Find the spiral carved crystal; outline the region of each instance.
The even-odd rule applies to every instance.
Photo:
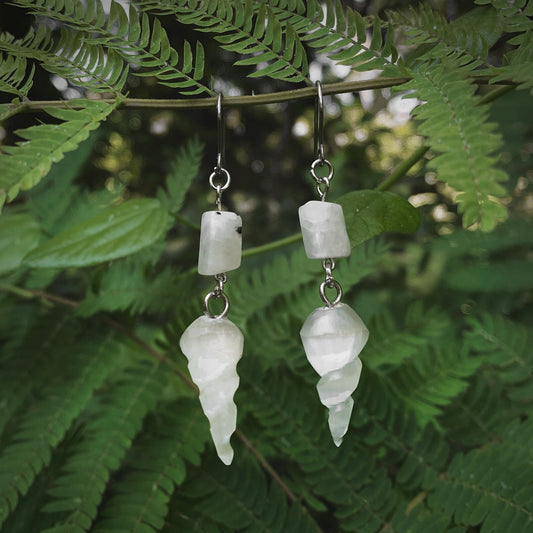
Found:
[[[358,384],[362,368],[362,364],[358,356],[366,344],[369,334],[368,330],[356,312],[347,305],[341,303],[331,307],[324,307],[315,309],[306,320],[300,332],[306,355],[308,360],[320,377],[317,388],[321,403],[329,409],[329,428],[336,446],[340,446],[343,437],[347,431],[354,403],[351,395],[355,390]]]
[[[207,316],[201,316],[192,323],[185,331],[180,340],[180,347],[187,358],[189,371],[194,382],[200,390],[199,398],[204,412],[209,421],[211,434],[218,454],[221,460],[227,465],[231,464],[234,453],[230,443],[230,438],[236,428],[237,409],[232,397],[239,386],[239,377],[236,371],[236,366],[242,355],[244,338],[240,330],[228,318],[211,318]]]

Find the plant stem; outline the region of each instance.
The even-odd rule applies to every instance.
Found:
[[[248,95],[222,98],[224,107],[243,107],[285,102],[316,97],[316,87],[302,88],[256,95]],[[159,99],[123,98],[120,104],[121,107],[138,108],[183,109],[216,108],[217,97],[205,97],[194,99]],[[368,80],[332,83],[322,86],[323,95],[329,95],[353,92],[364,90],[386,88],[406,83],[410,78],[379,78]],[[22,111],[29,111],[40,110],[47,107],[66,108],[76,108],[76,105],[67,100],[51,100],[49,101],[27,101],[13,104]],[[115,103],[117,99],[100,99],[107,103]]]
[[[387,178],[376,187],[376,190],[381,191],[385,191],[389,189],[407,173],[411,167],[415,165],[425,154],[429,150],[429,146],[424,146],[420,147],[410,156],[399,164]]]
[[[172,216],[174,216],[176,220],[183,224],[183,225],[188,227],[197,231],[200,231],[200,226],[192,222],[186,218],[179,214],[176,213]]]
[[[242,251],[242,257],[248,257],[260,254],[278,249],[300,241],[302,238],[302,234],[299,232],[290,236],[274,241],[270,242],[266,244],[250,248]]]

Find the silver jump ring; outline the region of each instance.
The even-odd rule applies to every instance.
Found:
[[[216,168],[209,177],[209,183],[213,189],[215,189],[218,193],[227,189],[230,185],[231,179],[229,172],[224,168]],[[224,184],[219,184],[215,185],[214,179],[218,177],[222,177],[223,176],[225,180]]]
[[[316,81],[317,95],[315,102],[314,125],[314,150],[319,160],[324,160],[323,132],[324,128],[324,117],[323,100],[322,87],[320,81]]]
[[[204,299],[204,314],[208,317],[214,319],[218,319],[226,317],[229,311],[230,306],[228,298],[224,292],[215,290],[207,294]],[[209,303],[212,298],[222,298],[224,301],[224,309],[220,314],[216,315],[211,312],[209,308]]]
[[[332,272],[335,268],[335,263],[334,259],[330,258],[327,258],[322,260],[322,267],[324,270],[326,274],[326,278],[331,278],[332,276]]]
[[[316,182],[323,182],[324,180],[331,181],[334,173],[333,166],[329,160],[325,159],[316,159],[311,166],[311,174],[313,178]],[[316,167],[323,167],[323,166],[327,167],[328,171],[327,176],[323,177],[317,176],[316,171]]]
[[[320,296],[324,303],[329,307],[333,307],[339,303],[341,299],[343,294],[342,289],[339,283],[335,279],[332,279],[321,282],[319,290]],[[337,293],[335,298],[332,302],[325,293],[326,288],[335,288]]]

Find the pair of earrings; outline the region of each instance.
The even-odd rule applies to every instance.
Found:
[[[333,166],[324,156],[323,131],[323,98],[321,84],[317,82],[317,96],[315,108],[315,145],[316,159],[311,166],[311,174],[315,182],[320,200],[311,200],[298,209],[306,257],[321,259],[325,277],[319,288],[320,296],[326,306],[315,309],[306,320],[300,332],[307,359],[320,377],[317,386],[320,402],[329,409],[329,427],[335,444],[339,447],[347,430],[354,403],[351,395],[358,386],[362,365],[358,356],[368,339],[368,330],[354,310],[341,302],[342,288],[333,275],[336,258],[350,256],[351,248],[346,229],[342,207],[338,204],[325,201],[333,175]],[[244,338],[242,332],[228,319],[229,301],[224,291],[226,272],[240,267],[242,244],[242,222],[238,214],[221,210],[221,196],[230,184],[230,173],[223,167],[224,131],[220,94],[217,101],[218,133],[218,149],[217,164],[209,178],[210,185],[215,189],[217,210],[202,214],[198,272],[203,275],[213,275],[216,281],[215,288],[205,296],[204,315],[195,320],[185,331],[180,340],[180,346],[187,359],[191,377],[200,390],[199,398],[203,410],[209,421],[211,434],[219,457],[228,466],[232,461],[234,453],[229,440],[236,428],[237,407],[232,399],[240,382],[235,368],[243,353]],[[221,298],[225,306],[220,314],[212,314],[209,301]],[[328,297],[326,289],[333,289],[336,293],[333,300]],[[319,168],[327,169],[327,175],[322,177],[317,174]]]

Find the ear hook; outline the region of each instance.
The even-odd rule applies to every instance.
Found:
[[[314,149],[317,158],[322,162],[324,161],[324,150],[323,139],[324,119],[323,98],[322,89],[320,81],[316,81],[317,93],[317,97],[315,102],[314,125]]]
[[[325,201],[333,174],[333,166],[324,156],[324,115],[323,96],[321,84],[318,80],[316,83],[317,91],[317,97],[315,102],[314,125],[314,150],[316,154],[316,158],[311,167],[311,174],[316,184],[317,191],[321,200]],[[327,176],[318,176],[316,170],[320,167],[326,167],[327,171]]]
[[[219,173],[222,170],[225,162],[225,124],[222,106],[222,93],[219,93],[218,95],[216,107],[217,111],[217,133],[218,145],[217,162],[216,169]]]
[[[209,182],[211,186],[216,192],[216,200],[217,210],[221,212],[222,206],[221,204],[222,192],[229,187],[231,180],[229,172],[224,168],[225,156],[225,128],[223,111],[222,106],[222,95],[220,92],[218,95],[216,107],[217,111],[217,142],[218,148],[216,165],[213,171],[209,177]]]

